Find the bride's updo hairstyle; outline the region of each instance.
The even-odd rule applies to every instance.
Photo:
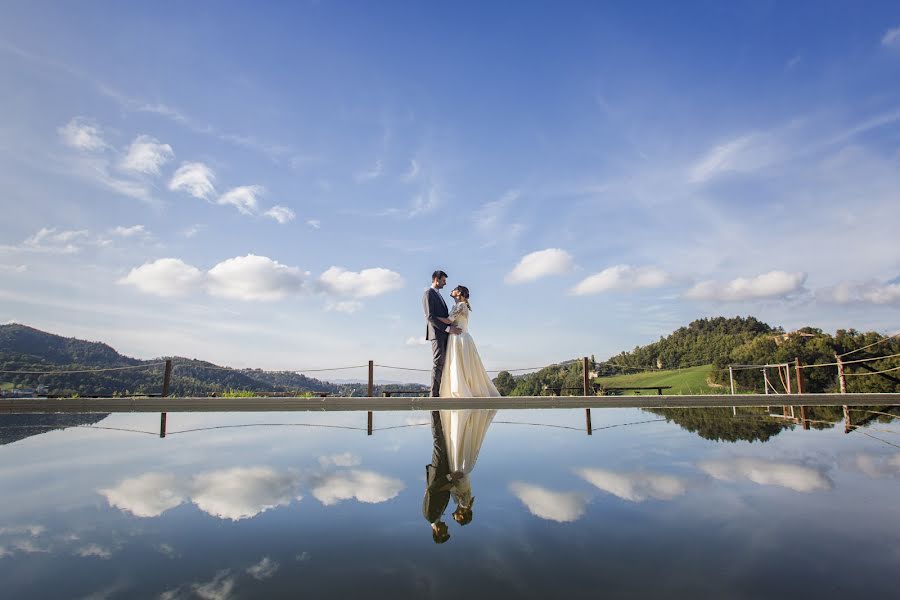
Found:
[[[463,298],[469,310],[472,311],[471,306],[469,302],[470,293],[468,288],[462,285],[458,285],[454,291],[458,291]]]

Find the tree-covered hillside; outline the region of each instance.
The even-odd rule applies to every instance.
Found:
[[[728,365],[761,365],[793,362],[798,358],[801,365],[831,365],[802,369],[803,390],[808,393],[838,392],[839,388],[835,354],[853,353],[844,357],[847,361],[900,355],[900,338],[887,338],[878,333],[839,329],[833,336],[813,327],[786,333],[781,327],[773,327],[753,317],[716,317],[696,320],[653,343],[616,355],[605,361],[590,360],[590,368],[597,376],[593,383],[619,385],[628,384],[623,378],[613,376],[631,373],[640,374],[640,385],[669,385],[663,381],[653,381],[654,372],[670,377],[673,369],[689,369],[698,365],[712,365],[706,378],[711,386],[727,390],[729,385]],[[503,395],[540,395],[550,388],[577,388],[568,393],[578,394],[582,388],[582,365],[580,359],[546,367],[534,373],[518,376],[500,372],[495,382]],[[847,392],[900,392],[900,371],[877,374],[870,373],[900,366],[900,356],[850,364],[846,367]],[[747,393],[765,393],[762,369],[735,370],[736,391]],[[768,374],[777,391],[784,391],[785,387],[776,369],[769,369]],[[794,381],[792,391],[797,389]]]

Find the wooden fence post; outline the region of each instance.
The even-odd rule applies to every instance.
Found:
[[[733,367],[729,365],[729,375],[730,381],[731,395],[735,395],[735,385],[733,375]]]
[[[172,370],[172,360],[168,358],[165,362],[164,380],[163,384],[162,397],[168,397],[170,389]]]
[[[374,361],[370,360],[368,362],[368,397],[373,397],[374,391]]]
[[[589,357],[583,357],[583,379],[584,395],[585,397],[589,396],[590,385],[589,368]]]
[[[801,374],[801,370],[800,365],[799,358],[795,358],[795,371],[797,386],[797,394],[803,394],[803,388]]]
[[[835,352],[835,356],[837,364],[839,380],[840,390],[842,394],[846,393],[846,381],[844,371],[844,366],[840,356]]]

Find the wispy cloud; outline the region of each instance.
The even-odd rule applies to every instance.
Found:
[[[215,176],[212,170],[206,164],[199,162],[184,163],[184,164],[176,170],[168,185],[169,189],[173,191],[183,191],[198,199],[210,200],[214,197],[216,193],[214,184]]]
[[[58,129],[60,135],[62,140],[66,145],[79,150],[92,152],[102,150],[108,147],[108,145],[102,136],[99,126],[91,120],[84,117],[75,117],[68,123]]]
[[[160,143],[157,139],[147,135],[140,135],[132,142],[125,156],[120,163],[120,168],[126,171],[142,174],[153,175],[159,175],[162,166],[174,158],[174,152],[169,144]]]
[[[116,236],[125,238],[140,237],[145,237],[151,235],[144,225],[138,224],[139,225],[127,226],[118,226],[109,231],[111,234]]]
[[[276,205],[267,210],[264,215],[275,220],[280,224],[285,224],[295,219],[296,215],[294,211],[287,207]]]
[[[247,215],[252,215],[258,213],[258,199],[265,191],[264,187],[257,185],[234,187],[219,197],[216,202],[221,205],[231,205],[237,208],[240,213]],[[283,217],[286,216],[282,213],[278,213]]]
[[[264,581],[273,577],[279,568],[280,564],[269,557],[263,557],[260,562],[249,567],[246,571],[251,577],[260,581]]]

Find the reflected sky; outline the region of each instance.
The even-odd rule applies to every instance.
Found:
[[[475,498],[472,522],[462,526],[452,521],[453,499],[443,514],[451,539],[435,545],[422,505],[434,440],[429,412],[373,413],[374,433],[367,436],[366,413],[169,413],[166,438],[159,438],[160,414],[111,414],[92,424],[44,429],[0,447],[0,569],[6,597],[151,598],[339,597],[365,590],[366,597],[446,597],[499,595],[596,597],[597,593],[729,597],[844,596],[856,592],[890,594],[900,562],[900,420],[887,417],[845,434],[842,422],[808,430],[745,408],[736,416],[738,440],[710,439],[704,431],[729,439],[727,413],[678,415],[685,425],[658,413],[636,409],[592,410],[593,435],[586,435],[584,410],[499,411],[490,425],[467,481]],[[747,433],[755,420],[764,436]],[[0,426],[21,422],[2,414]]]

